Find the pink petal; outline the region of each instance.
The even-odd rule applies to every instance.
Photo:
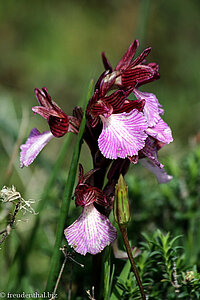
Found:
[[[152,161],[145,159],[139,159],[140,163],[156,176],[157,179],[160,184],[169,182],[174,177],[172,176],[167,174],[164,169],[159,167],[152,162]]]
[[[87,252],[91,254],[96,254],[100,252],[108,245],[114,241],[117,236],[117,232],[114,226],[110,222],[107,217],[98,212],[92,203],[91,205],[85,207],[82,212],[78,219],[72,224],[66,228],[64,232],[69,245],[73,247],[75,251],[83,255],[85,255]]]
[[[40,152],[44,147],[53,137],[52,133],[49,131],[48,131],[41,133],[35,128],[33,128],[25,144],[21,145],[20,149],[21,149],[20,157],[21,167],[27,166],[28,167],[35,159]]]
[[[161,106],[158,101],[158,100],[154,94],[145,92],[142,92],[136,89],[134,89],[133,92],[136,97],[141,100],[143,99],[145,100],[144,113],[146,119],[149,127],[154,127],[160,118],[159,113],[159,107],[161,107]]]
[[[159,141],[163,142],[164,143],[168,144],[173,141],[172,133],[170,127],[160,118],[156,125],[153,127],[149,127],[146,131],[146,133]]]
[[[106,158],[115,159],[118,157],[123,158],[130,156],[137,155],[139,150],[143,148],[145,144],[145,140],[147,137],[146,133],[144,132],[147,128],[146,121],[142,113],[137,110],[138,109],[134,109],[128,113],[124,112],[119,114],[112,114],[110,117],[106,118],[102,116],[101,117],[103,124],[103,129],[99,137],[98,142],[99,149]]]

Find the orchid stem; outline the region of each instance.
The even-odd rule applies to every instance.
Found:
[[[124,243],[132,268],[133,271],[136,279],[139,286],[141,295],[143,300],[146,300],[146,298],[142,284],[137,268],[135,263],[134,260],[131,249],[128,238],[127,232],[127,228],[125,226],[121,225],[119,225],[119,226]]]

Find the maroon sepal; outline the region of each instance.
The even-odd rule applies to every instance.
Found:
[[[41,89],[35,88],[34,92],[35,92],[36,97],[38,101],[41,106],[46,107],[52,108],[52,101],[50,96],[48,92],[46,87],[43,87],[41,91]]]
[[[83,167],[80,163],[79,166],[79,171],[78,180],[78,184],[85,183],[89,184],[87,183],[89,182],[87,182],[93,174],[99,170],[101,169],[97,168],[96,168],[89,171],[84,175],[84,172]]]
[[[37,88],[34,91],[37,99],[40,105],[45,108],[50,110],[54,110],[56,113],[61,115],[65,114],[59,106],[53,101],[52,100],[50,96],[46,87],[43,87],[42,90],[41,90]]]
[[[85,182],[84,177],[84,172],[83,167],[80,163],[79,166],[79,170],[78,181],[79,185],[80,183],[84,183]]]
[[[120,109],[123,105],[126,99],[126,95],[125,91],[121,90],[119,90],[115,92],[108,96],[102,97],[101,99],[97,100],[98,98],[97,93],[94,95],[90,101],[88,109],[88,113],[92,115],[95,125],[96,123],[96,119],[94,119],[100,115],[104,115],[105,117],[109,117],[113,112],[114,109]]]
[[[89,123],[92,128],[93,128],[97,126],[100,120],[99,117],[93,117],[90,115],[88,115],[87,118]]]
[[[139,44],[138,40],[135,40],[130,46],[127,51],[117,65],[115,69],[116,70],[120,70],[122,71],[126,69],[130,64],[132,60],[139,45]]]
[[[76,187],[74,194],[76,206],[79,206],[84,207],[89,205],[95,202],[100,205],[103,206],[108,206],[108,202],[106,198],[106,195],[99,189],[95,187],[87,185],[88,184],[80,184]]]
[[[103,80],[109,73],[109,71],[107,70],[103,72],[100,76],[95,85],[94,91],[95,90],[96,91],[100,91],[102,84]]]
[[[101,82],[100,87],[100,95],[101,97],[105,96],[110,89],[113,88],[115,82],[117,77],[122,74],[118,71],[113,71],[115,72],[109,73],[105,76]]]
[[[130,68],[134,68],[133,67],[142,63],[143,63],[143,62],[146,57],[150,52],[151,51],[151,47],[147,48],[132,62],[131,61]]]
[[[136,66],[132,69],[128,69],[123,72],[122,77],[122,85],[125,86],[131,86],[133,87],[139,84],[143,84],[144,82],[149,80],[153,78],[155,74],[155,71],[150,67],[143,65],[139,65],[137,66]]]
[[[112,106],[108,103],[105,102],[101,100],[98,101],[98,102],[91,106],[93,107],[90,108],[90,112],[92,116],[92,117],[96,117],[100,115],[105,115],[103,116],[108,117],[112,114],[113,110]]]
[[[103,191],[96,187],[90,185],[85,182],[99,169],[94,169],[90,171],[84,175],[84,173],[83,168],[81,164],[79,164],[79,179],[78,184],[75,190],[74,194],[76,206],[79,206],[84,207],[91,204],[95,202],[102,206],[108,206],[108,202],[106,196],[103,192]]]
[[[83,109],[81,107],[77,106],[75,106],[73,110],[73,117],[74,117],[81,123],[83,116]]]
[[[51,115],[55,116],[56,117],[61,117],[62,119],[63,115],[62,114],[58,112],[54,109],[41,106],[35,106],[31,108],[33,109],[31,110],[35,113],[36,113],[40,115],[44,118],[48,120],[48,119],[50,116]]]
[[[97,90],[99,89],[95,90],[93,95],[90,99],[87,106],[86,113],[89,114],[90,114],[90,110],[92,106],[96,104],[99,98],[99,90]]]
[[[137,84],[137,88],[144,84],[146,84],[154,81],[160,79],[160,74],[157,72],[156,71],[152,78],[149,79]]]
[[[124,104],[122,108],[118,109],[116,109],[112,112],[114,113],[115,113],[115,114],[124,112],[128,113],[134,109],[137,109],[140,113],[143,109],[145,104],[145,100],[141,99],[143,100],[137,100],[139,99],[133,100],[129,100],[127,99]]]
[[[102,52],[102,59],[105,69],[105,70],[109,70],[111,73],[113,71],[112,67],[110,63],[106,57],[104,52]]]
[[[73,117],[72,116],[70,120],[71,124],[69,124],[69,118],[56,103],[52,101],[50,96],[47,90],[45,87],[41,90],[37,88],[35,90],[35,94],[38,101],[41,106],[37,106],[32,108],[34,112],[39,114],[46,119],[47,119],[52,133],[55,137],[61,137],[66,134],[69,130],[69,126],[70,127],[70,131],[78,133],[78,127],[80,126],[80,122]]]
[[[108,96],[105,96],[103,99],[104,102],[110,104],[113,108],[114,109],[121,108],[123,105],[126,99],[126,94],[123,90],[119,90],[115,92]]]
[[[159,65],[157,63],[151,62],[153,63],[149,63],[146,65],[150,67],[156,72],[160,71],[159,70]]]
[[[79,184],[76,188],[74,193],[76,206],[80,206],[83,207],[92,204],[96,199],[95,193],[94,192],[88,185],[84,184]]]

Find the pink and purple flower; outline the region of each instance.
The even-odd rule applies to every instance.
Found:
[[[81,165],[79,165],[79,181],[74,193],[76,205],[83,207],[82,213],[75,222],[65,229],[64,233],[69,245],[75,249],[75,251],[83,255],[87,253],[96,254],[102,251],[106,246],[110,244],[115,240],[117,236],[117,232],[114,226],[112,225],[107,217],[99,212],[95,206],[95,202],[96,203],[103,206],[107,206],[108,202],[105,194],[101,190],[86,183],[86,180],[89,178],[87,173],[84,177],[83,174],[83,169]],[[92,175],[90,171],[89,176]]]
[[[132,61],[139,43],[136,39],[131,45],[114,70],[113,70],[104,53],[102,55],[103,61],[106,71],[100,77],[95,87],[95,93],[88,106],[88,115],[90,116],[91,126],[96,126],[101,119],[102,125],[102,130],[99,136],[98,141],[99,149],[104,157],[111,159],[124,158],[129,158],[132,163],[137,163],[139,158],[146,157],[151,160],[151,165],[154,165],[159,182],[161,182],[158,177],[159,171],[163,174],[163,165],[158,162],[157,152],[161,147],[153,147],[153,144],[168,144],[173,141],[170,127],[162,120],[161,116],[164,112],[157,98],[154,94],[141,91],[137,88],[148,82],[159,79],[158,64],[154,63],[145,64],[145,59],[152,49],[150,48],[145,49],[136,59]],[[134,101],[127,98],[132,92],[136,98]],[[149,140],[153,141],[150,146]],[[115,90],[114,92],[110,94],[111,90]],[[148,166],[148,162],[145,164]],[[170,178],[169,176],[166,181]]]
[[[79,120],[72,116],[67,116],[58,106],[51,98],[46,88],[42,88],[42,90],[38,89],[35,89],[35,94],[40,105],[41,106],[36,106],[31,109],[35,112],[39,114],[48,121],[49,126],[51,131],[46,131],[41,133],[35,128],[31,130],[30,134],[25,144],[21,145],[20,149],[21,149],[20,157],[21,167],[25,166],[29,166],[48,142],[54,137],[61,137],[67,133],[71,131],[71,132],[78,133],[78,131],[80,124]]]
[[[82,206],[82,212],[76,221],[65,229],[64,233],[69,245],[82,255],[91,254],[97,254],[116,239],[117,234],[116,230],[107,217],[112,209],[112,197],[114,186],[120,174],[127,172],[130,162],[135,163],[139,161],[156,176],[159,183],[167,183],[172,177],[165,172],[164,167],[158,160],[158,151],[165,145],[173,141],[171,130],[161,117],[164,111],[156,96],[152,93],[141,91],[139,87],[152,81],[159,79],[158,63],[146,63],[146,59],[152,48],[147,48],[134,60],[134,56],[139,44],[135,39],[114,70],[103,52],[102,57],[105,70],[99,78],[95,86],[95,91],[88,104],[86,114],[87,121],[83,137],[90,148],[95,168],[100,167],[102,179],[100,185],[91,175],[98,169],[92,170],[84,175],[82,165],[79,166],[79,180],[74,194],[76,206]],[[59,138],[69,132],[78,133],[83,114],[80,108],[76,108],[73,113],[76,117],[66,115],[63,111],[51,98],[46,88],[34,89],[39,105],[32,108],[33,111],[47,120],[50,130],[40,133],[35,127],[31,132],[25,144],[21,145],[21,152],[20,157],[21,167],[30,165],[48,142],[54,137]],[[101,188],[108,168],[113,163],[108,173],[108,183],[103,192]],[[132,95],[134,100],[128,98]]]

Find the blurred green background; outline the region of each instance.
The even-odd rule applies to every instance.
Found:
[[[152,46],[152,51],[146,61],[150,62],[154,61],[159,63],[161,79],[142,87],[142,90],[155,93],[165,110],[164,119],[170,126],[173,132],[174,142],[163,149],[160,153],[161,161],[167,163],[167,158],[177,160],[188,154],[199,141],[198,134],[200,130],[200,104],[199,97],[200,75],[200,61],[199,57],[200,41],[200,0],[194,0],[151,0],[118,0],[46,1],[9,0],[0,2],[0,149],[1,153],[0,164],[0,173],[1,183],[14,184],[26,199],[33,199],[38,202],[52,166],[63,142],[63,138],[51,140],[51,146],[47,146],[40,155],[37,161],[27,169],[19,170],[19,152],[14,157],[14,166],[12,176],[8,173],[9,164],[19,132],[22,119],[26,115],[28,121],[21,138],[23,142],[33,127],[37,127],[40,131],[48,130],[47,122],[31,111],[32,106],[38,105],[33,91],[35,87],[41,88],[46,85],[51,96],[56,102],[67,114],[71,115],[73,109],[87,93],[88,82],[92,77],[96,81],[103,70],[101,58],[101,51],[105,52],[114,67],[132,42],[136,37],[140,42],[139,52],[147,47]],[[66,154],[65,164],[57,180],[57,187],[53,187],[48,206],[42,217],[43,230],[38,237],[35,248],[42,246],[43,252],[35,250],[30,259],[30,265],[35,261],[41,266],[40,272],[34,263],[32,268],[34,287],[43,288],[51,251],[45,244],[53,246],[56,225],[67,169],[70,163],[73,147]],[[22,221],[17,225],[23,242],[23,236],[29,235],[29,229],[34,216],[22,217]],[[85,159],[87,148],[83,147],[81,161],[87,171],[91,166],[90,158]],[[20,242],[17,237],[11,243],[10,258],[15,254],[15,246]],[[137,167],[138,176],[149,176],[150,180],[156,186],[154,178]],[[1,268],[8,274],[8,269],[4,262]],[[74,220],[73,214],[69,217]],[[27,217],[30,221],[24,221]],[[176,165],[177,169],[182,166]]]

